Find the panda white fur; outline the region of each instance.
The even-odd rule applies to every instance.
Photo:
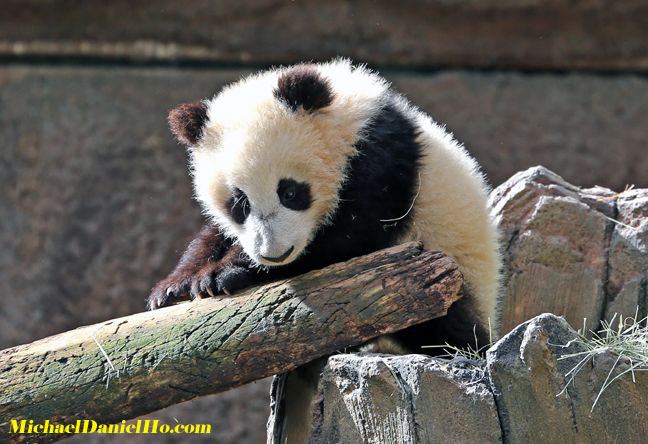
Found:
[[[487,207],[488,188],[476,162],[446,130],[391,89],[384,79],[364,67],[339,59],[329,63],[301,65],[270,70],[250,76],[227,87],[211,99],[176,107],[168,118],[177,139],[189,148],[195,193],[210,220],[188,248],[173,273],[154,288],[149,299],[149,308],[157,308],[185,295],[193,297],[232,292],[271,279],[295,275],[410,240],[421,240],[427,249],[444,251],[458,262],[467,282],[468,294],[452,307],[448,316],[433,323],[422,341],[428,344],[473,342],[476,333],[482,343],[497,331],[497,297],[501,265],[496,227]],[[407,330],[398,338],[409,345]],[[391,350],[389,344],[377,349]]]

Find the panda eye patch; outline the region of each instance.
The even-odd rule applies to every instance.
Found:
[[[247,218],[249,214],[250,210],[250,204],[248,199],[244,192],[238,188],[233,189],[232,195],[225,204],[232,218],[235,222],[239,224],[243,224]]]
[[[310,207],[311,203],[310,184],[295,181],[294,179],[290,179],[284,178],[279,181],[277,191],[281,204],[287,208],[298,211],[305,211]]]

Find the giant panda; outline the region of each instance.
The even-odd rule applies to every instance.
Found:
[[[487,209],[488,187],[476,162],[444,128],[391,89],[387,81],[364,66],[354,66],[346,59],[337,59],[327,63],[281,67],[252,75],[228,86],[210,99],[180,105],[169,113],[169,124],[178,141],[188,147],[195,194],[209,220],[185,251],[174,271],[154,287],[147,302],[150,309],[168,305],[180,298],[227,294],[273,279],[289,277],[407,241],[418,240],[429,250],[439,250],[457,260],[467,285],[463,298],[452,306],[447,316],[427,323],[425,334],[411,329],[389,338],[374,341],[368,350],[387,352],[420,351],[419,345],[485,343],[497,334],[497,299],[501,261],[499,253],[497,228]]]

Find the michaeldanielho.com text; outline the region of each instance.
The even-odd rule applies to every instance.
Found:
[[[138,420],[128,425],[125,420],[117,424],[100,424],[93,420],[78,420],[73,423],[67,424],[52,424],[47,420],[41,424],[34,424],[33,420],[10,420],[10,427],[11,433],[18,434],[85,434],[94,433],[117,434],[145,434],[162,433],[191,434],[207,434],[211,433],[211,425],[207,424],[175,424],[171,426],[167,424],[159,424],[159,420]]]

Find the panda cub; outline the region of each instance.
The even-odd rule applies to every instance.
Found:
[[[169,124],[178,141],[188,147],[195,194],[210,220],[189,245],[173,272],[154,287],[147,302],[150,310],[173,303],[174,299],[231,293],[270,280],[293,276],[407,241],[418,240],[429,250],[439,250],[456,259],[466,280],[467,291],[463,298],[452,306],[447,316],[426,324],[426,334],[414,330],[401,332],[396,344],[436,343],[475,344],[475,336],[483,344],[497,331],[497,300],[500,266],[497,230],[487,208],[488,188],[474,158],[438,124],[395,92],[383,78],[362,66],[354,66],[347,60],[340,59],[327,63],[284,67],[255,74],[228,86],[211,99],[180,105],[169,113]],[[377,348],[386,351],[402,348],[388,345]]]

